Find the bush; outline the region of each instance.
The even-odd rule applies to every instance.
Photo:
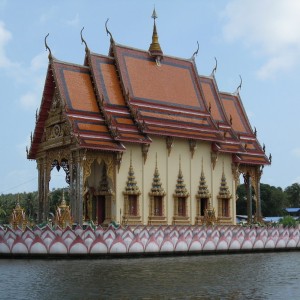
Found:
[[[279,220],[279,223],[283,225],[285,227],[294,227],[299,223],[291,216],[284,216],[283,218]]]

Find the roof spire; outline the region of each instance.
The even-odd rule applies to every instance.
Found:
[[[153,14],[152,12],[152,17],[154,20],[153,32],[152,37],[152,43],[150,44],[149,51],[150,55],[155,58],[157,65],[160,65],[160,62],[163,57],[163,53],[160,46],[158,39],[158,36],[156,26],[156,22],[157,14],[154,6]]]

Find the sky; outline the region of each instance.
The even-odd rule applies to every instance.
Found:
[[[109,39],[105,30],[105,21],[109,18],[108,27],[117,43],[141,49],[147,50],[151,42],[153,23],[151,17],[154,5],[158,16],[156,21],[160,44],[164,54],[184,58],[190,58],[197,48],[197,40],[200,48],[196,60],[199,75],[210,75],[217,57],[218,65],[216,77],[219,90],[234,93],[240,82],[240,74],[243,81],[240,95],[251,124],[256,127],[259,142],[266,145],[266,154],[272,153],[272,165],[265,168],[260,182],[284,188],[296,182],[300,183],[300,140],[299,136],[300,120],[300,96],[298,91],[300,74],[300,1],[296,0],[128,0],[51,0],[0,0],[0,163],[0,194],[37,191],[37,177],[36,162],[27,160],[25,147],[30,145],[30,134],[34,131],[36,110],[39,108],[48,64],[48,54],[45,50],[44,37],[49,33],[48,44],[55,58],[60,60],[83,65],[85,51],[80,39],[80,31],[84,25],[83,35],[91,51],[107,55],[109,48]],[[63,170],[52,174],[50,188],[65,186]]]

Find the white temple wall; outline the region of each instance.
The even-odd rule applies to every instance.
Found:
[[[217,196],[220,188],[224,160],[224,171],[229,189],[233,197],[230,204],[231,216],[235,216],[235,185],[231,169],[232,159],[231,154],[219,155],[219,156],[213,171],[211,160],[211,144],[207,142],[198,142],[192,159],[192,156],[188,140],[180,139],[175,139],[169,156],[166,144],[166,139],[162,137],[151,137],[153,140],[149,148],[147,159],[145,163],[142,155],[141,146],[134,144],[126,144],[126,151],[123,155],[122,161],[119,172],[116,175],[116,193],[115,197],[116,201],[116,221],[120,222],[120,208],[122,216],[124,208],[124,197],[123,192],[125,188],[128,177],[128,173],[130,165],[130,153],[132,153],[132,163],[137,184],[141,192],[139,199],[139,209],[143,225],[148,223],[150,200],[149,193],[151,190],[156,162],[156,153],[157,155],[157,164],[163,188],[166,192],[164,209],[168,224],[172,224],[174,209],[174,200],[173,195],[175,191],[179,169],[179,157],[181,157],[181,168],[183,175],[184,182],[189,193],[188,204],[188,212],[191,224],[195,224],[196,208],[196,196],[199,184],[203,158],[203,169],[209,191],[212,195],[211,200],[217,216],[218,202]]]

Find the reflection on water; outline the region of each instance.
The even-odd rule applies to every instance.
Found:
[[[300,299],[300,252],[282,252],[280,253],[255,253],[249,254],[161,257],[148,258],[61,260],[38,260],[4,259],[0,260],[0,299],[285,299]]]

